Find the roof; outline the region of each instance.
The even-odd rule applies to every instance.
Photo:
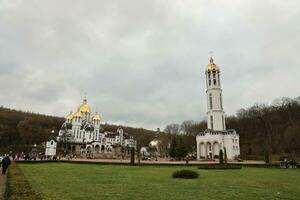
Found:
[[[160,141],[155,139],[156,140],[152,140],[149,144],[150,147],[153,146],[157,147],[159,145]]]
[[[47,140],[47,141],[51,141],[52,140],[57,141],[56,136],[55,138],[54,134],[51,134]]]
[[[74,117],[82,117],[82,115],[81,111],[77,111],[73,116]]]
[[[207,70],[218,70],[219,68],[214,62],[213,58],[211,57],[209,61],[211,62],[207,65]]]
[[[101,116],[97,113],[92,117],[92,120],[101,120]]]
[[[67,116],[66,119],[71,120],[72,120],[74,116],[71,111]]]
[[[86,97],[84,97],[83,102],[80,106],[78,110],[83,113],[90,113],[91,111],[90,107],[87,103],[87,101]]]
[[[105,137],[110,138],[115,138],[116,134],[117,133],[111,132],[106,132]]]
[[[79,107],[79,111],[83,113],[87,113],[85,112],[90,113],[91,111],[90,106],[88,104],[84,103]]]
[[[215,130],[207,129],[203,132],[204,134],[207,133],[219,134],[223,134],[223,135],[227,133],[231,134],[236,133],[238,135],[234,129],[222,130]]]

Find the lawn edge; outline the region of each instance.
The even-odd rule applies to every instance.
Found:
[[[16,162],[13,162],[9,169],[7,177],[6,188],[4,200],[40,200],[42,199],[40,195],[35,192],[32,188],[29,182],[26,178],[24,174]]]

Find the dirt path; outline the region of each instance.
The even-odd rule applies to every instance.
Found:
[[[6,185],[7,175],[2,175],[0,172],[0,200],[4,200],[4,195],[6,187]]]

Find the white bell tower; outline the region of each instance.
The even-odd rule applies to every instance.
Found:
[[[223,110],[222,93],[220,77],[220,72],[219,68],[214,62],[213,58],[211,57],[209,61],[210,62],[207,66],[205,73],[206,77],[206,84],[207,88],[206,92],[207,96],[207,128],[211,130],[226,130],[225,123],[225,114]]]

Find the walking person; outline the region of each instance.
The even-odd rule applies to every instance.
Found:
[[[9,157],[10,156],[6,156],[1,162],[2,169],[2,173],[4,176],[8,168],[11,163],[11,161]]]

